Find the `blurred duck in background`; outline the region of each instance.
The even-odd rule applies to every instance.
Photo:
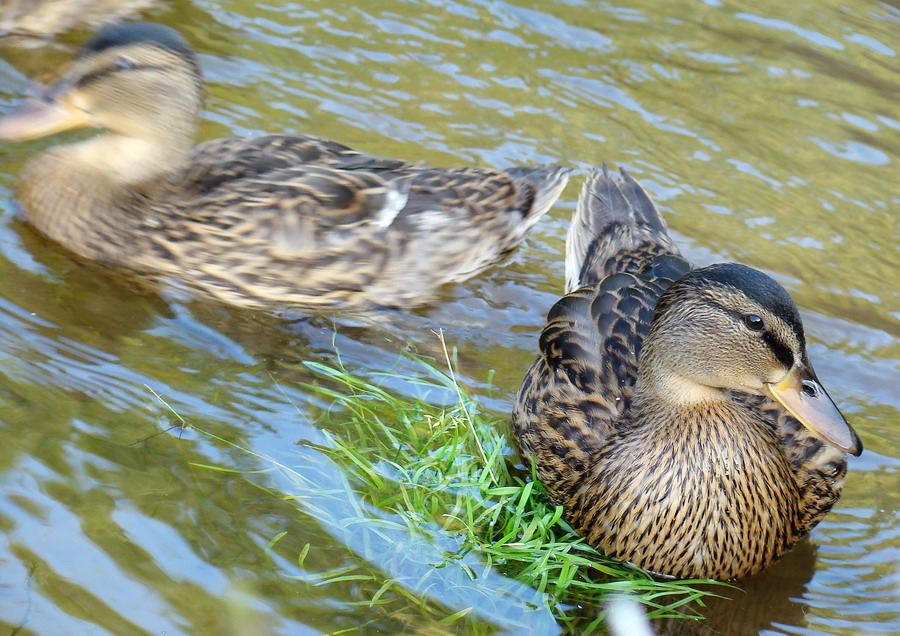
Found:
[[[43,36],[55,35],[70,30],[80,28],[92,28],[130,16],[160,4],[162,0],[1,0],[0,5],[0,35],[11,34],[23,34]]]
[[[29,161],[20,180],[20,198],[25,216],[38,230],[80,256],[153,279],[175,280],[218,300],[250,308],[294,306],[330,309],[415,306],[428,302],[436,287],[473,276],[506,256],[556,200],[567,182],[569,170],[556,166],[520,167],[499,171],[473,168],[437,169],[365,154],[324,138],[281,135],[220,139],[193,146],[203,95],[201,74],[190,46],[176,31],[156,23],[110,25],[93,38],[55,84],[0,120],[0,140],[25,141],[80,127],[101,127],[106,132],[75,143],[53,147]]]

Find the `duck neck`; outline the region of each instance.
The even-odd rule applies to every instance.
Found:
[[[666,403],[669,407],[690,409],[705,405],[710,405],[722,403],[728,400],[727,395],[723,390],[703,385],[679,375],[670,369],[657,369],[651,371],[641,372],[635,385],[634,404],[661,402]]]
[[[660,352],[652,331],[645,340],[640,354],[638,376],[634,391],[634,402],[636,406],[642,404],[665,403],[668,408],[679,408],[690,409],[704,405],[718,404],[728,401],[728,396],[723,389],[700,383],[678,372],[670,362],[670,357]]]
[[[631,419],[635,428],[632,433],[633,442],[650,453],[658,453],[661,461],[668,453],[677,456],[679,461],[690,462],[705,471],[729,473],[732,469],[751,465],[759,466],[778,457],[778,452],[774,432],[766,429],[759,418],[729,397],[728,392],[696,384],[674,374],[660,375],[639,378],[631,406]]]
[[[644,431],[641,435],[668,440],[675,439],[714,440],[708,452],[715,456],[717,446],[734,448],[747,447],[761,448],[760,443],[764,445],[774,443],[773,433],[764,431],[760,418],[731,396],[727,390],[701,383],[677,371],[670,363],[671,356],[658,356],[652,339],[641,353],[638,376],[631,405],[631,417],[636,426]]]
[[[109,186],[113,188],[126,188],[139,187],[173,173],[185,163],[191,143],[162,143],[159,139],[136,137],[110,133],[61,148],[68,161],[73,165],[85,165],[104,176]]]
[[[22,181],[21,197],[26,217],[42,233],[87,258],[104,261],[111,261],[111,253],[107,248],[115,238],[123,238],[126,246],[133,240],[136,224],[146,222],[149,211],[145,199],[154,197],[185,162],[190,144],[163,144],[152,140],[110,133],[77,143],[52,149],[29,162]]]

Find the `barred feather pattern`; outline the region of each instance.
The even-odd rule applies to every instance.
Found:
[[[730,579],[753,575],[772,563],[811,530],[831,508],[841,493],[847,464],[845,453],[820,441],[781,406],[764,397],[731,391],[725,400],[672,410],[671,402],[655,402],[635,393],[642,345],[649,332],[659,298],[671,284],[693,269],[668,238],[664,224],[635,216],[635,182],[611,178],[605,169],[595,171],[585,186],[574,222],[580,226],[569,238],[581,261],[576,281],[583,283],[552,306],[539,341],[540,355],[526,375],[517,394],[512,417],[514,433],[524,456],[532,461],[551,501],[564,506],[566,520],[594,546],[611,556],[670,576]],[[599,219],[585,220],[595,204]],[[579,232],[601,232],[594,236],[581,236]],[[638,199],[646,212],[645,195]]]
[[[39,230],[81,256],[127,270],[178,281],[206,295],[231,304],[255,308],[292,306],[354,309],[385,306],[414,306],[428,302],[439,285],[466,279],[503,259],[556,200],[567,181],[569,170],[555,166],[511,169],[507,172],[473,168],[443,169],[418,166],[399,160],[366,155],[332,141],[311,137],[269,136],[257,138],[217,140],[200,145],[192,153],[183,170],[137,186],[118,186],[94,167],[73,161],[61,147],[31,161],[19,188],[26,215]]]
[[[252,308],[292,306],[337,309],[414,306],[429,302],[440,285],[466,279],[503,259],[550,208],[566,185],[569,170],[553,165],[492,170],[475,168],[432,168],[361,152],[333,141],[310,136],[274,135],[213,140],[192,147],[204,95],[199,66],[188,42],[174,29],[153,23],[110,24],[92,38],[52,86],[0,121],[0,140],[24,140],[73,126],[91,125],[108,132],[73,144],[52,148],[27,163],[19,194],[25,215],[38,230],[80,256],[117,268],[117,273],[135,272],[150,280],[171,280],[227,303]]]

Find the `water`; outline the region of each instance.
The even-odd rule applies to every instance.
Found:
[[[504,414],[533,355],[544,315],[562,290],[564,235],[584,173],[604,161],[625,166],[654,194],[686,255],[701,264],[734,259],[767,270],[787,287],[801,307],[817,372],[862,437],[867,452],[851,461],[844,497],[808,540],[734,602],[711,607],[711,621],[725,633],[872,634],[900,631],[900,434],[898,424],[898,199],[898,6],[861,0],[786,3],[672,2],[487,1],[254,3],[241,0],[176,0],[150,17],[181,29],[198,50],[209,88],[202,138],[265,132],[312,132],[368,151],[443,165],[503,165],[558,161],[577,169],[559,204],[508,262],[464,284],[443,289],[440,303],[416,312],[391,312],[373,324],[300,316],[287,320],[184,299],[137,295],[39,238],[17,215],[13,188],[23,160],[51,141],[4,147],[0,167],[0,527],[0,629],[22,633],[310,634],[350,629],[368,633],[453,631],[437,622],[470,603],[499,632],[558,631],[545,614],[522,623],[534,591],[490,600],[461,593],[457,602],[435,589],[410,590],[430,608],[387,616],[365,603],[376,589],[356,580],[318,586],[316,575],[358,563],[366,547],[252,485],[250,479],[199,467],[204,463],[253,470],[265,467],[253,457],[190,430],[160,433],[179,420],[155,398],[154,391],[192,424],[290,464],[312,484],[339,484],[339,468],[304,442],[322,443],[321,404],[301,384],[314,378],[297,361],[335,362],[334,344],[347,367],[364,375],[385,370],[425,373],[400,355],[406,349],[437,355],[437,327],[458,347],[461,381],[490,409]],[[0,108],[8,110],[33,78],[59,68],[83,33],[57,39],[0,41]],[[398,555],[422,548],[399,539],[374,563],[389,577],[417,574],[393,571]],[[274,475],[255,479],[276,490],[287,485]],[[268,541],[287,531],[274,553],[266,554]],[[312,547],[301,567],[295,559],[307,543]]]

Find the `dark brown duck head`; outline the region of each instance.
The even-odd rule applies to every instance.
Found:
[[[784,288],[764,273],[741,264],[717,264],[692,271],[677,281],[660,297],[641,353],[636,395],[686,406],[727,399],[728,390],[767,396],[779,403],[819,439],[841,450],[857,455],[863,450],[857,435],[839,411],[817,378],[808,359],[802,323],[796,306]]]

